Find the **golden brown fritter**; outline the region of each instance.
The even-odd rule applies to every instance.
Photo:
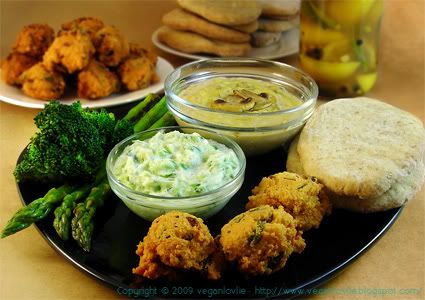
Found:
[[[313,228],[318,228],[324,215],[329,215],[331,212],[331,204],[327,196],[323,185],[317,182],[317,179],[313,177],[303,177],[295,173],[283,172],[262,179],[259,185],[253,189],[253,195],[249,197],[249,201],[245,207],[248,209],[262,205],[269,205],[275,207],[283,206],[284,210],[292,215],[297,222],[297,227],[304,231]]]
[[[58,34],[62,34],[64,30],[65,31],[77,29],[81,30],[84,33],[88,34],[93,41],[94,38],[96,33],[105,26],[103,22],[99,19],[92,17],[81,17],[72,21],[65,23],[61,25],[62,31]]]
[[[33,57],[38,58],[42,57],[45,52],[49,47],[52,43],[54,39],[54,31],[51,27],[46,24],[31,24],[24,27],[18,35],[15,43],[13,47],[14,51],[19,53],[28,55]]]
[[[47,100],[51,100],[58,99],[63,93],[65,87],[65,83],[63,78],[61,74],[54,72],[48,71],[42,63],[39,63],[22,73],[19,79],[22,84],[22,88],[23,92],[27,95],[38,99]]]
[[[214,254],[217,250],[217,246],[207,227],[201,219],[184,212],[173,211],[159,217],[154,220],[147,234],[137,248],[136,254],[140,256],[139,266],[133,269],[133,273],[152,279],[163,277],[170,279],[175,279],[179,271],[186,270],[201,272],[210,279],[216,279],[220,278],[220,269],[219,258]]]
[[[125,59],[119,67],[118,70],[122,83],[126,86],[126,88],[130,91],[141,89],[150,85],[151,84],[159,81],[159,77],[156,73],[155,66],[157,62],[157,55],[152,51],[144,48],[134,43],[130,44],[130,56]]]
[[[206,272],[207,276],[208,279],[213,280],[217,280],[221,278],[221,274],[225,269],[227,265],[221,245],[219,239],[220,239],[220,235],[215,238],[214,239],[214,245],[215,247],[213,252],[208,258],[206,263],[205,264],[203,272]]]
[[[92,43],[88,35],[78,30],[72,30],[68,31],[64,31],[60,36],[56,37],[54,41],[44,55],[43,62],[47,69],[51,71],[55,71],[66,72],[70,74],[80,70],[86,67],[95,51]]]
[[[110,67],[118,66],[124,58],[126,58],[129,54],[129,44],[124,36],[120,33],[118,29],[112,26],[105,26],[95,34],[94,40],[94,44],[96,49],[97,55],[98,60],[107,66]]]
[[[13,52],[8,55],[6,59],[2,61],[1,66],[2,70],[1,72],[2,78],[7,84],[12,85],[20,85],[19,76],[25,71],[31,67],[38,62],[38,60],[28,55],[22,54],[15,52]]]
[[[284,267],[290,255],[294,252],[301,253],[305,247],[305,243],[302,237],[302,232],[296,228],[296,223],[292,216],[284,211],[282,207],[276,209],[270,206],[267,205],[254,208],[233,218],[230,222],[222,227],[220,241],[226,259],[237,264],[239,271],[249,276],[266,275],[276,272]]]
[[[159,78],[155,71],[155,68],[151,61],[145,56],[140,57],[129,57],[119,66],[118,71],[122,82],[126,88],[130,91],[132,91],[144,88],[151,84],[159,81]]]
[[[144,48],[138,44],[134,43],[130,43],[130,56],[136,57],[140,57],[145,56],[152,62],[154,66],[156,66],[158,58],[156,53],[150,49],[148,49]]]
[[[82,98],[89,99],[97,99],[103,97],[109,96],[113,93],[118,92],[120,88],[120,83],[117,75],[109,70],[102,64],[93,59],[92,59],[86,68],[79,72],[78,77],[78,96]]]

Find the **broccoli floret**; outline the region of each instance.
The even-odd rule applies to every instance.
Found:
[[[133,133],[134,122],[130,121],[126,119],[121,119],[117,121],[115,127],[113,135],[112,133],[112,138],[110,142],[111,146],[112,147],[118,143],[125,138],[131,136],[134,132]]]
[[[111,144],[111,138],[114,134],[115,127],[117,122],[116,122],[114,114],[106,112],[104,109],[98,112],[87,109],[82,110],[84,116],[93,123],[94,123],[97,128],[99,133],[99,137],[102,139],[102,143],[103,147],[108,153],[114,144]]]
[[[60,182],[65,180],[88,180],[93,178],[102,164],[109,149],[116,121],[113,114],[107,113],[104,109],[98,112],[82,108],[80,103],[76,102],[71,105],[65,105],[53,100],[36,116],[34,120],[38,130],[32,138],[22,161],[16,166],[14,174],[18,182],[30,180],[37,182]]]

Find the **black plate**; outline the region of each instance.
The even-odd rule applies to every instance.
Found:
[[[90,253],[83,252],[74,241],[63,242],[57,235],[52,225],[52,216],[38,223],[36,227],[51,246],[77,267],[112,287],[120,294],[138,293],[139,297],[145,297],[148,292],[152,297],[197,298],[213,298],[251,298],[278,297],[282,299],[309,293],[309,289],[316,287],[334,276],[363,253],[387,231],[401,213],[402,208],[394,209],[384,212],[369,214],[359,214],[335,209],[332,215],[324,219],[319,229],[306,232],[304,236],[307,246],[302,254],[293,254],[284,269],[270,276],[247,279],[233,271],[226,273],[221,281],[211,282],[196,277],[188,281],[174,282],[143,280],[134,277],[131,272],[132,268],[137,266],[139,257],[135,255],[136,245],[146,234],[150,224],[134,214],[114,195],[98,213],[96,217],[96,225]],[[262,177],[282,171],[286,157],[284,149],[279,149],[269,154],[248,159],[245,180],[241,189],[221,212],[205,221],[213,235],[219,234],[221,227],[234,216],[242,212],[253,187],[258,184]],[[22,201],[25,205],[44,194],[48,190],[47,186],[27,184],[17,184]],[[133,105],[127,105],[109,109],[119,117]]]

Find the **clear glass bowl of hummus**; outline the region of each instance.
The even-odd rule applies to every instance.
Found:
[[[222,209],[240,188],[244,180],[246,161],[244,153],[237,143],[227,137],[210,130],[192,127],[184,127],[174,126],[149,130],[135,134],[118,143],[109,153],[106,164],[107,175],[112,190],[124,203],[129,209],[139,216],[150,221],[167,212],[174,210],[183,211],[206,219]]]
[[[211,129],[231,138],[238,143],[247,155],[263,154],[284,144],[293,138],[299,131],[314,111],[318,94],[318,87],[314,80],[301,70],[279,62],[258,59],[244,58],[219,58],[192,62],[178,68],[169,75],[165,82],[165,92],[167,99],[167,105],[180,126],[195,126],[201,128]]]

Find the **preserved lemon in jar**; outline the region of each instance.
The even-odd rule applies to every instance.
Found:
[[[364,94],[371,90],[377,80],[377,63],[380,26],[383,9],[383,0],[303,0],[301,5],[300,44],[299,58],[301,67],[315,79],[319,85],[321,94],[329,96],[344,97],[356,96]]]

